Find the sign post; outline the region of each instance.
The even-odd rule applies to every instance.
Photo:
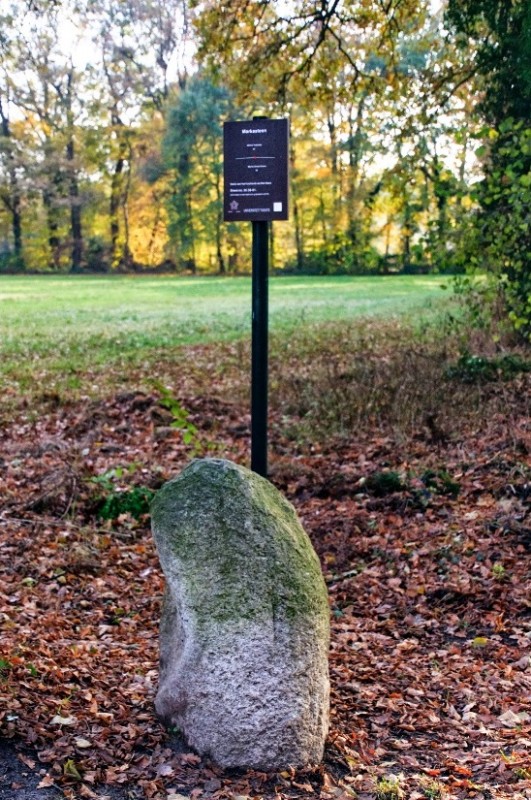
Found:
[[[268,399],[268,311],[269,221],[252,221],[252,340],[251,395],[251,469],[264,477],[267,477],[267,437]]]
[[[267,477],[268,357],[268,307],[269,225],[273,220],[288,220],[288,119],[256,118],[252,121],[226,122],[224,126],[224,221],[252,221],[252,359],[251,382],[251,469],[262,476]]]

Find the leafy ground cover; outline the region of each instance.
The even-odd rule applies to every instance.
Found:
[[[1,408],[0,623],[2,642],[0,669],[0,797],[4,800],[42,798],[216,798],[408,800],[434,799],[525,800],[531,797],[531,631],[530,564],[531,435],[528,354],[520,353],[508,375],[493,353],[482,354],[488,369],[479,370],[448,340],[415,339],[407,326],[384,326],[379,322],[360,326],[325,326],[289,340],[274,339],[272,352],[271,479],[295,505],[321,559],[330,594],[333,633],[331,651],[332,723],[323,766],[274,774],[221,770],[194,754],[159,724],[152,709],[157,680],[157,629],[163,583],[149,529],[148,496],[194,456],[217,455],[249,463],[248,346],[242,341],[190,347],[161,356],[157,366],[111,367],[105,386],[90,394],[94,374],[81,373],[86,396],[52,393],[44,386],[29,399],[4,395]]]

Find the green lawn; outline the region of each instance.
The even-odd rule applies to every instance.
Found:
[[[0,281],[0,376],[9,382],[36,374],[63,373],[97,368],[115,361],[137,363],[144,358],[152,358],[154,353],[187,344],[204,343],[247,337],[250,333],[251,303],[251,278],[141,276],[1,276]],[[279,277],[270,280],[270,325],[272,331],[288,333],[302,325],[380,315],[386,318],[431,307],[448,294],[440,287],[449,280],[436,276],[341,277]]]

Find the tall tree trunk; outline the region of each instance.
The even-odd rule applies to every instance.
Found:
[[[186,266],[194,275],[197,271],[196,252],[196,239],[193,215],[193,198],[191,186],[188,186],[186,196],[186,252],[190,254],[186,261]]]
[[[216,228],[216,254],[219,274],[223,275],[226,273],[226,269],[225,262],[222,250],[221,231],[221,225],[217,223]],[[221,216],[219,213],[217,217]]]
[[[62,246],[60,233],[61,213],[60,203],[64,198],[64,186],[62,170],[64,166],[58,162],[58,154],[54,146],[53,139],[49,137],[45,139],[43,150],[44,154],[43,173],[45,184],[42,194],[43,203],[46,215],[48,242],[53,268],[57,270],[61,267],[61,252]]]
[[[68,137],[66,152],[68,179],[68,188],[70,211],[70,220],[72,251],[71,256],[71,273],[80,272],[82,268],[83,256],[83,237],[81,211],[78,176],[75,161],[74,119],[73,106],[73,90],[74,68],[71,64],[68,74],[64,99],[66,108],[66,114]]]
[[[425,165],[421,166],[421,169],[426,178],[432,183],[433,194],[437,208],[436,235],[432,248],[436,266],[440,269],[446,267],[447,249],[447,242],[449,233],[448,218],[448,200],[451,187],[448,181],[444,176],[443,166],[436,155],[433,159],[431,170]]]
[[[222,250],[222,246],[223,214],[223,201],[221,189],[221,174],[217,172],[215,185],[216,195],[216,226],[215,230],[216,246],[216,253],[219,273],[223,275],[227,272]]]
[[[176,186],[173,196],[173,206],[176,218],[175,231],[181,247],[176,258],[184,269],[189,269],[192,273],[196,273],[195,244],[195,231],[193,215],[193,194],[191,172],[190,153],[182,151],[179,155]]]
[[[360,231],[360,224],[356,199],[358,193],[360,180],[360,165],[362,153],[362,137],[365,105],[367,93],[363,92],[357,106],[355,119],[353,115],[353,106],[349,110],[349,138],[348,142],[349,172],[347,198],[347,235],[350,245],[354,249],[359,245]]]
[[[402,235],[402,269],[404,274],[411,274],[411,246],[412,224],[413,221],[410,201],[406,190],[404,198],[403,220]]]
[[[43,204],[46,210],[46,214],[48,237],[48,243],[52,262],[54,269],[58,269],[60,265],[60,244],[58,210],[56,200],[56,193],[49,187],[44,189],[43,194]],[[52,184],[56,186],[60,180],[55,174]]]
[[[122,260],[127,269],[133,265],[133,258],[130,247],[129,203],[130,190],[131,186],[131,165],[133,152],[129,137],[128,135],[126,140],[127,146],[126,171],[121,198],[121,206],[123,215],[124,229],[124,238]]]
[[[76,170],[74,166],[75,148],[73,139],[70,139],[67,145],[67,156],[69,172],[69,191],[70,213],[71,239],[72,239],[71,272],[75,273],[81,271],[83,259],[83,238],[79,187]]]
[[[22,270],[25,269],[25,264],[23,252],[22,224],[21,205],[21,198],[16,184],[12,188],[12,226],[14,245],[15,260],[17,268]]]
[[[0,130],[2,138],[5,140],[6,150],[7,169],[9,184],[9,192],[2,199],[11,217],[11,226],[13,238],[14,258],[14,267],[18,270],[23,270],[25,266],[23,251],[22,216],[21,203],[21,195],[12,148],[12,136],[8,117],[4,110],[0,96],[0,121],[1,125]]]
[[[466,165],[468,153],[469,136],[468,129],[463,130],[463,137],[459,165],[459,189],[456,202],[459,209],[463,208],[463,199],[466,192]]]
[[[221,218],[222,214],[218,210],[216,217],[216,255],[219,273],[223,276],[226,272],[226,268],[222,250],[222,233]]]
[[[401,258],[401,266],[404,274],[411,274],[411,242],[413,226],[413,213],[411,205],[408,187],[409,185],[408,180],[401,181],[402,198],[403,200],[401,226],[401,243],[402,247]],[[396,152],[400,166],[404,161],[402,149],[402,142],[400,138],[396,141]]]
[[[334,107],[327,115],[327,125],[330,143],[330,165],[332,180],[332,231],[337,231],[340,223],[342,195],[341,184],[341,177],[340,173],[337,136],[337,130],[334,118]]]
[[[302,271],[304,267],[304,253],[303,234],[298,203],[297,198],[294,191],[293,196],[293,213],[295,236],[297,270]],[[291,173],[295,175],[295,154],[293,146],[290,150],[290,163]]]
[[[152,195],[155,205],[155,217],[151,229],[150,237],[147,249],[148,257],[148,266],[155,266],[155,255],[154,255],[158,231],[161,223],[161,211],[162,213],[160,195],[154,190]]]
[[[128,147],[124,133],[121,129],[122,125],[115,120],[114,122],[120,126],[118,133],[118,154],[114,166],[111,183],[111,191],[109,205],[109,212],[111,243],[111,265],[113,269],[120,267],[123,262],[124,251],[121,236],[120,214],[122,205],[124,176]]]
[[[121,179],[124,163],[124,159],[120,157],[115,161],[111,184],[111,191],[109,205],[109,213],[111,244],[111,265],[113,269],[119,265],[121,256],[119,246],[120,224],[119,215]]]
[[[304,262],[305,260],[304,255],[303,232],[301,223],[299,209],[297,200],[295,198],[293,204],[293,212],[295,233],[296,257],[297,269],[301,272],[304,268]]]
[[[323,194],[322,187],[319,192],[319,214],[321,226],[322,243],[325,248],[328,243],[328,235],[326,223],[326,207]]]

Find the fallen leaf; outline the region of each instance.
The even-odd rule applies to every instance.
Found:
[[[23,762],[28,768],[32,770],[36,767],[36,763],[34,760],[27,756],[19,752],[18,756],[19,760]]]
[[[104,800],[106,799],[99,794],[97,794],[85,784],[82,784],[79,788],[80,795],[84,798],[88,798],[88,800],[93,800],[91,799],[100,800]]]
[[[73,716],[65,717],[60,715],[56,715],[51,720],[50,724],[54,725],[58,725],[71,726],[75,725],[77,721]]]
[[[451,767],[452,771],[457,774],[467,777],[471,777],[472,775],[472,771],[467,767],[462,765],[456,764]]]
[[[157,769],[157,775],[161,777],[166,777],[170,776],[174,774],[174,769],[170,764],[166,763],[160,765]]]
[[[88,740],[83,738],[76,738],[75,743],[76,746],[81,749],[86,749],[92,747],[92,743]]]
[[[498,717],[503,726],[509,728],[513,728],[518,727],[530,720],[530,715],[525,712],[516,713],[510,710],[508,710]]]

